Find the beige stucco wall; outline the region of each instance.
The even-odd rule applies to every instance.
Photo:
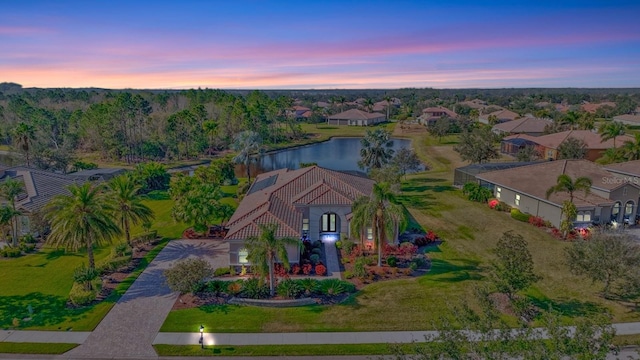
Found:
[[[311,241],[319,240],[321,225],[321,218],[323,214],[332,212],[338,214],[338,240],[343,234],[348,236],[348,222],[346,218],[347,214],[351,213],[351,206],[313,206],[309,207],[308,214],[310,222],[309,223],[309,236]]]

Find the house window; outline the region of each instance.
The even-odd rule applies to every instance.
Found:
[[[515,197],[515,205],[518,206],[520,205],[520,194],[516,194]]]
[[[247,264],[248,262],[248,250],[245,248],[243,248],[238,251],[238,263],[243,264]]]
[[[581,211],[577,213],[576,221],[579,222],[590,222],[591,220],[591,212],[587,211]]]
[[[373,240],[373,229],[371,228],[367,228],[367,240]]]
[[[634,209],[634,204],[632,201],[628,201],[625,205],[624,217],[625,219],[629,219],[633,213]]]
[[[496,198],[500,199],[501,197],[501,189],[500,187],[496,187]]]
[[[336,232],[336,221],[337,223],[336,217],[337,217],[335,213],[331,213],[327,214],[323,214],[322,217],[322,226],[321,231],[324,232]]]
[[[613,207],[612,209],[611,216],[611,220],[614,221],[614,220],[618,220],[618,216],[620,212],[621,208],[621,204],[620,202],[616,202]]]
[[[303,231],[309,231],[309,219],[303,219],[302,228]]]

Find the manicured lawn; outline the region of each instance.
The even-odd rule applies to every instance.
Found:
[[[318,356],[341,355],[382,355],[391,353],[388,344],[351,344],[329,345],[267,345],[245,346],[208,346],[203,349],[199,346],[191,345],[153,345],[159,356]],[[410,345],[403,346],[406,352],[411,350]]]
[[[78,344],[54,343],[22,343],[0,342],[0,353],[25,354],[62,354],[78,346]]]

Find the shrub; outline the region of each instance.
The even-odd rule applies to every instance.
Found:
[[[397,265],[398,260],[397,259],[395,256],[391,256],[386,259],[387,264],[392,267],[396,267]]]
[[[414,271],[418,269],[418,263],[414,261],[411,261],[409,264],[409,269],[412,269],[410,270]]]
[[[500,201],[496,207],[495,206],[495,210],[499,211],[510,212],[511,210],[511,206],[510,206],[503,201]]]
[[[29,244],[35,244],[37,241],[32,234],[26,234],[22,236],[19,238],[20,243]]]
[[[312,265],[308,263],[302,266],[302,271],[304,275],[310,275],[312,270]]]
[[[112,257],[120,257],[133,254],[132,253],[132,248],[126,243],[120,243],[115,245],[112,249],[111,254]]]
[[[291,272],[293,275],[297,275],[301,273],[302,270],[299,264],[295,263],[297,264],[293,264],[291,268]]]
[[[223,267],[215,269],[213,275],[217,277],[230,274],[230,270],[231,271],[229,267]]]
[[[134,235],[131,239],[131,243],[134,244],[148,243],[157,238],[157,230],[152,230],[154,231],[149,231]]]
[[[317,240],[313,242],[313,247],[316,248],[320,248],[324,245],[323,244],[321,240]]]
[[[405,242],[400,245],[399,250],[400,255],[409,256],[416,254],[418,250],[418,247],[413,244],[409,242]]]
[[[513,209],[511,209],[511,217],[519,221],[526,222],[530,221],[529,220],[530,215],[528,214],[523,213],[519,210],[515,208]]]
[[[116,270],[121,267],[128,265],[131,259],[131,256],[121,256],[123,257],[108,258],[102,261],[97,264],[97,268],[99,273],[103,274],[115,271]]]
[[[322,249],[318,248],[313,248],[311,252],[313,254],[321,255],[322,253]]]
[[[322,295],[331,296],[338,295],[345,292],[346,290],[344,286],[344,282],[338,279],[327,279],[319,282],[318,286],[319,290]]]
[[[495,199],[492,199],[488,201],[488,205],[491,209],[495,209],[499,204],[499,200]]]
[[[88,268],[83,264],[75,269],[74,268],[73,278],[75,283],[80,284],[84,286],[85,290],[92,290],[92,281],[97,278],[99,274],[96,269]]]
[[[536,216],[530,216],[528,220],[529,224],[530,224],[537,227],[545,227],[546,223],[544,219],[540,217]]]
[[[257,278],[252,278],[245,280],[242,284],[242,293],[245,297],[253,299],[262,299],[268,297],[270,291],[267,285]]]
[[[439,239],[439,237],[434,231],[430,230],[429,230],[425,236],[430,242],[433,242]]]
[[[345,279],[350,279],[354,277],[354,275],[352,271],[347,270],[343,272],[343,275]]]
[[[18,257],[22,255],[22,250],[18,247],[11,247],[7,246],[0,250],[0,253],[3,257],[14,258]]]
[[[220,280],[211,280],[206,283],[204,287],[203,291],[211,294],[215,296],[219,296],[227,292],[228,286],[228,282]]]
[[[97,292],[94,290],[85,289],[87,288],[82,284],[74,283],[71,290],[69,294],[69,300],[73,305],[78,306],[83,306],[89,304],[96,299]]]
[[[364,278],[367,274],[365,266],[366,262],[366,258],[360,257],[355,261],[353,271],[353,275],[356,277],[360,278]]]
[[[276,288],[276,292],[278,296],[285,298],[291,299],[299,297],[305,291],[298,281],[287,279],[278,284]]]
[[[315,271],[316,275],[321,276],[322,276],[326,275],[327,271],[327,269],[324,265],[320,264],[319,264],[315,266]]]
[[[297,280],[306,295],[309,295],[317,291],[318,287],[318,280],[311,278],[307,278],[303,279]]]
[[[22,252],[26,253],[30,253],[34,251],[35,249],[35,244],[23,243],[21,243],[19,247]]]
[[[313,264],[317,264],[318,263],[320,259],[320,255],[316,254],[312,254],[309,259],[310,259],[310,260]]]
[[[288,278],[288,272],[283,265],[284,264],[279,263],[275,263],[277,264],[274,264],[274,275],[278,277],[284,278]]]
[[[353,251],[357,244],[351,241],[346,240],[342,242],[342,248],[345,254],[345,255],[349,256]]]
[[[172,267],[164,271],[166,282],[172,291],[178,291],[183,294],[194,291],[198,285],[198,284],[203,282],[208,278],[212,277],[214,273],[213,269],[209,263],[202,259],[186,259],[178,262]]]
[[[234,281],[229,283],[227,286],[227,292],[229,295],[236,296],[242,291],[242,287],[243,283],[242,281]]]
[[[411,268],[411,266],[408,268],[403,269],[403,274],[407,276],[413,275],[411,274],[415,271]]]
[[[342,241],[339,240],[335,242],[335,245],[337,249],[342,249]]]
[[[373,255],[365,257],[366,265],[371,266],[372,266],[376,265],[378,260],[378,256],[376,255]]]

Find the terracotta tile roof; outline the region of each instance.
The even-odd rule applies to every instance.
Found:
[[[544,132],[546,126],[551,125],[551,121],[544,119],[528,117],[510,121],[502,123],[493,126],[492,130],[496,131],[510,133],[525,133],[529,132],[534,133],[540,133]]]
[[[600,134],[587,130],[569,130],[561,132],[545,135],[533,138],[536,143],[547,148],[557,149],[559,145],[567,139],[571,137],[584,141],[588,149],[604,149],[613,148],[613,139],[602,142]],[[624,135],[616,138],[616,146],[619,147],[626,141],[630,141],[634,140],[630,136]]]
[[[448,117],[455,118],[459,115],[453,111],[449,109],[444,107],[439,106],[437,107],[429,107],[422,110],[422,113],[425,114],[430,115],[437,114],[439,115],[434,115],[439,117],[442,113],[446,114]]]
[[[381,117],[385,117],[385,115],[381,113],[370,113],[357,109],[350,109],[343,112],[329,116],[329,119],[334,120],[362,120],[373,119]]]
[[[604,102],[595,104],[593,103],[587,103],[589,102],[582,104],[581,109],[587,112],[594,113],[597,109],[603,106],[617,107],[615,102]]]
[[[637,115],[626,114],[622,115],[616,116],[612,120],[619,121],[620,121],[627,124],[634,125],[640,125],[640,115]]]
[[[487,114],[481,115],[480,118],[481,118],[488,121],[489,117],[493,115],[495,115],[498,120],[514,120],[518,118],[519,116],[520,115],[512,111],[505,109],[502,110],[500,110]]]
[[[563,193],[552,194],[547,200],[545,191],[556,184],[558,175],[567,174],[573,179],[584,176],[590,178],[593,183],[592,187],[606,191],[611,191],[623,185],[617,182],[605,180],[616,176],[612,173],[607,171],[601,166],[586,160],[557,160],[503,170],[494,171],[478,174],[477,178],[539,199],[561,206],[562,202],[569,199],[568,195]],[[574,202],[577,207],[586,207],[596,205],[612,204],[613,201],[591,193],[585,197],[583,191],[574,193]]]
[[[634,160],[636,161],[631,161],[620,163],[605,165],[604,168],[609,171],[626,175],[636,176],[640,177],[640,160]]]
[[[227,224],[229,230],[226,239],[243,239],[249,236],[258,235],[259,230],[257,224],[275,223],[279,224],[277,236],[300,237],[301,233],[302,215],[301,208],[310,205],[350,205],[357,197],[370,194],[374,184],[372,180],[358,176],[314,166],[295,170],[281,169],[258,175],[248,192]]]

